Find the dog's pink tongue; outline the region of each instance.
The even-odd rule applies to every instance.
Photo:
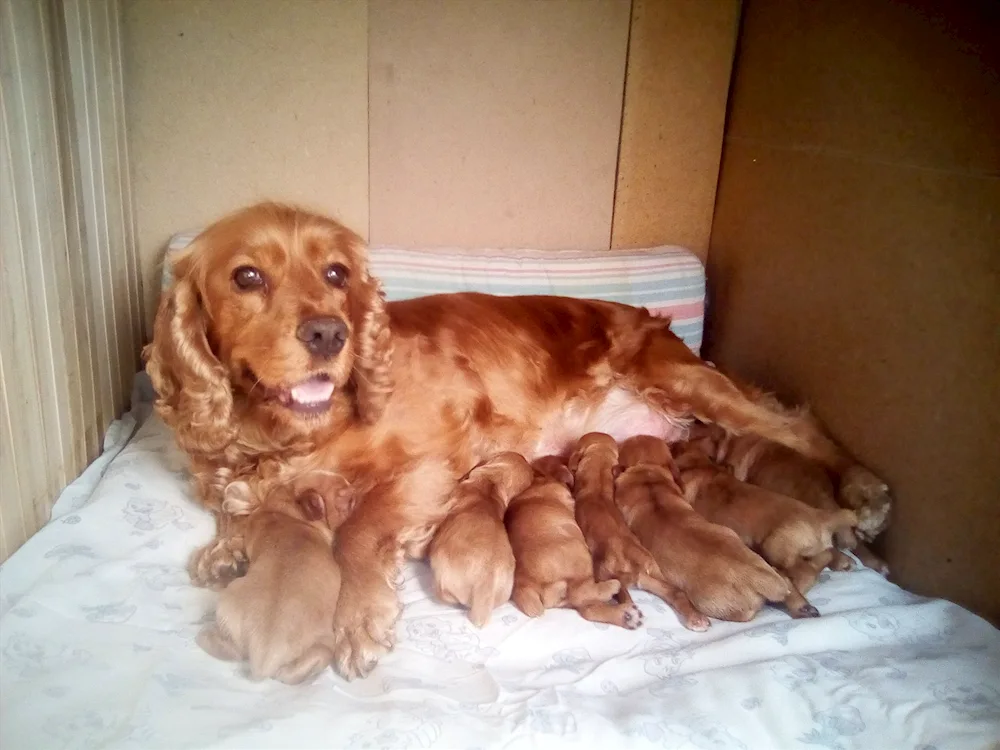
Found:
[[[292,400],[301,404],[313,404],[322,403],[330,400],[334,391],[334,384],[330,381],[316,378],[305,382],[295,386],[290,389],[290,395]]]

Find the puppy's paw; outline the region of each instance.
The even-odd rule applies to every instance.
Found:
[[[854,552],[864,566],[876,572],[884,577],[888,577],[890,573],[890,569],[887,562],[875,554],[865,545],[859,544]]]
[[[848,571],[852,571],[855,567],[853,560],[848,556],[838,550],[835,550],[828,567],[833,570],[843,572]]]
[[[790,616],[795,619],[801,619],[816,618],[821,616],[819,610],[811,604],[807,603],[795,609],[790,609],[789,612]]]
[[[633,630],[637,629],[643,625],[644,618],[642,612],[634,605],[630,605],[625,607],[622,613],[622,627],[629,630]]]
[[[245,575],[248,565],[248,561],[242,536],[217,539],[194,552],[189,562],[188,570],[191,579],[195,586],[216,589],[225,588],[231,581]]]
[[[692,609],[690,612],[683,614],[678,613],[679,620],[684,628],[696,632],[702,632],[706,631],[710,628],[711,624],[710,618],[703,614]]]

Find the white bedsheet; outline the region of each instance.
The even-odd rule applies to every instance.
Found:
[[[556,610],[533,622],[507,604],[483,631],[475,630],[460,612],[429,600],[425,566],[414,564],[406,568],[398,646],[368,679],[347,684],[330,672],[303,688],[247,681],[234,665],[213,660],[194,645],[194,635],[213,605],[214,593],[191,587],[183,567],[190,550],[211,538],[213,522],[191,502],[183,463],[163,424],[143,406],[113,428],[106,455],[62,495],[50,522],[0,568],[0,745],[6,750],[57,748],[404,748],[563,747],[705,749],[847,748],[944,750],[995,747],[1000,734],[1000,635],[989,624],[953,604],[913,596],[869,572],[827,573],[809,597],[825,615],[817,620],[794,621],[771,609],[749,624],[715,623],[707,634],[687,633],[660,603],[641,594],[636,599],[647,615],[645,628],[633,633],[585,622],[570,612]]]

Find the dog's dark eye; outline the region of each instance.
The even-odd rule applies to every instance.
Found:
[[[232,277],[234,282],[239,289],[244,290],[248,290],[263,287],[265,283],[264,276],[260,270],[251,266],[240,266],[234,270]]]
[[[335,263],[325,269],[324,276],[328,283],[337,288],[343,287],[347,282],[349,273],[347,268],[343,264]]]

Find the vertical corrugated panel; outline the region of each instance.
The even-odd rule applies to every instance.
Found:
[[[105,428],[126,406],[139,351],[141,306],[123,119],[118,0],[8,0],[0,4],[0,202],[0,455],[0,560],[5,558],[44,522],[59,491],[96,455]]]

